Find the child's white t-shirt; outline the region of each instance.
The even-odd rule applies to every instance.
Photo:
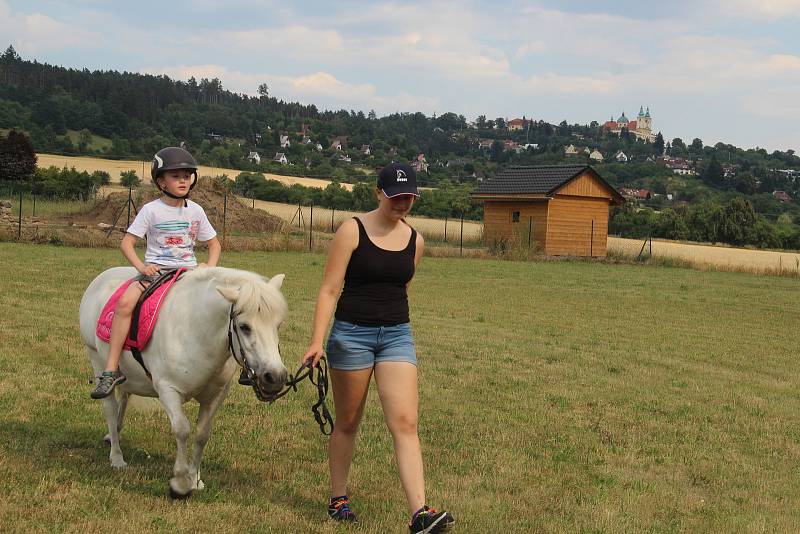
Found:
[[[191,200],[187,200],[187,206],[172,207],[160,199],[156,199],[144,205],[126,232],[141,238],[147,235],[147,245],[145,255],[145,263],[174,267],[193,267],[197,265],[194,249],[195,241],[208,241],[217,235],[201,206]]]

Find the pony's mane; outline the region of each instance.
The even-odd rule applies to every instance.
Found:
[[[238,288],[240,293],[234,308],[240,313],[255,314],[266,312],[273,315],[277,314],[283,317],[288,313],[288,306],[280,290],[269,284],[267,278],[249,271],[220,267],[194,269],[186,275],[184,279],[199,281],[208,280],[216,282],[220,286],[228,286]]]

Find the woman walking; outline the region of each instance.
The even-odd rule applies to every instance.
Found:
[[[356,517],[348,502],[347,478],[353,455],[358,427],[362,416],[370,382],[374,376],[386,422],[393,438],[396,460],[410,515],[409,530],[415,533],[448,531],[455,521],[448,512],[434,510],[426,505],[421,448],[417,431],[418,401],[416,352],[409,322],[407,290],[423,252],[424,239],[404,221],[418,195],[415,172],[403,163],[393,163],[380,170],[376,192],[379,205],[375,210],[345,222],[337,231],[330,249],[316,304],[312,337],[302,362],[315,365],[326,351],[331,373],[337,422],[328,447],[331,491],[327,514],[334,520],[355,521]],[[323,339],[335,308],[335,318],[324,352]]]

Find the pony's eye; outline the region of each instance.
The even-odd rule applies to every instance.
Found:
[[[251,327],[247,324],[241,324],[239,327],[240,331],[244,334],[248,336],[251,334]]]

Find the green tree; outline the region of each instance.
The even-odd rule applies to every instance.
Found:
[[[92,181],[99,185],[109,185],[111,181],[111,178],[109,173],[105,171],[99,170],[95,170],[91,175]]]
[[[373,209],[377,206],[377,201],[375,193],[375,187],[365,182],[360,182],[355,184],[351,193],[352,199],[352,209],[356,211],[369,211]]]
[[[130,188],[134,188],[138,187],[141,183],[141,181],[138,177],[135,170],[128,170],[120,172],[121,180],[121,184],[125,187]]]
[[[665,141],[660,131],[657,135],[655,140],[653,144],[653,152],[656,156],[660,156],[664,153],[665,145]]]
[[[750,172],[740,171],[737,175],[735,181],[735,187],[737,191],[747,195],[751,195],[756,193],[758,185],[756,178]]]
[[[37,159],[32,145],[28,137],[23,133],[11,130],[6,138],[0,137],[0,180],[5,180],[17,182],[26,181],[33,177],[36,167],[36,163]]]
[[[724,184],[724,170],[714,154],[711,159],[702,172],[701,179],[707,183],[719,187]]]
[[[750,202],[743,197],[733,198],[725,208],[719,230],[720,240],[727,243],[735,245],[740,245],[745,244],[746,238],[756,221],[756,215]]]
[[[86,151],[91,143],[92,141],[92,134],[89,130],[84,128],[79,133],[79,142],[78,146],[81,151]]]

